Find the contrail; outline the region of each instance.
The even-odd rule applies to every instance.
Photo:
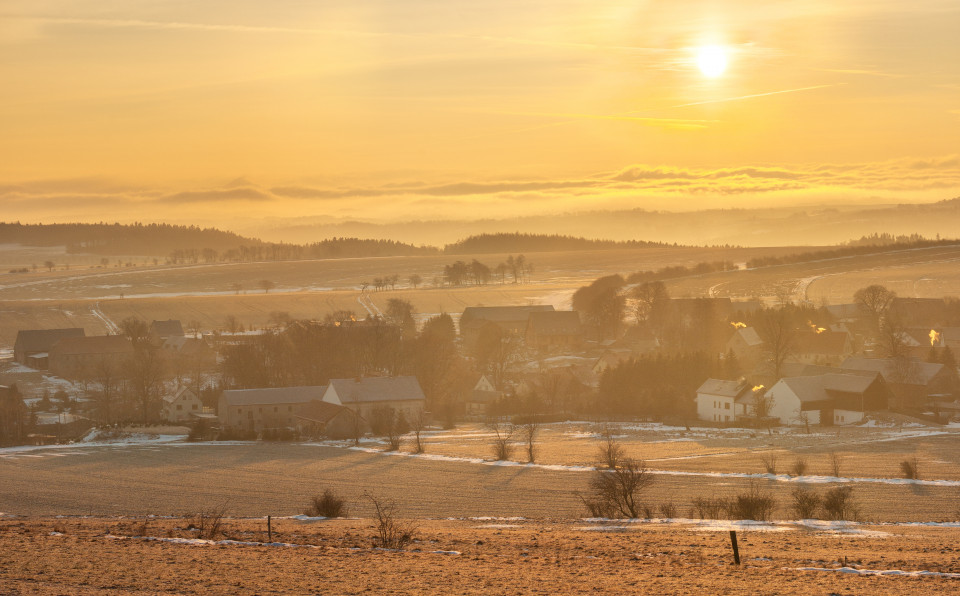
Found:
[[[689,103],[672,106],[670,108],[679,108],[700,105],[736,101],[760,97],[819,89],[837,86],[837,84],[827,84],[800,88],[783,90],[728,98]]]

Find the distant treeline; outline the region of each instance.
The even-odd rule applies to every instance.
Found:
[[[213,249],[220,252],[243,245],[260,245],[264,243],[256,239],[246,238],[234,233],[211,228],[201,228],[197,226],[182,226],[166,224],[108,224],[104,223],[92,224],[71,223],[67,224],[23,224],[18,223],[0,223],[0,239],[5,243],[17,243],[30,246],[66,246],[67,253],[87,253],[107,255],[167,256],[174,249],[191,250]]]
[[[626,248],[641,248],[659,246],[677,246],[666,243],[634,240],[626,241],[601,240],[561,235],[518,233],[487,233],[472,236],[445,246],[444,252],[448,254],[468,254],[560,251],[575,250],[600,250]]]
[[[736,270],[737,266],[732,261],[716,261],[712,262],[702,262],[690,267],[680,265],[663,267],[657,270],[645,270],[632,273],[628,276],[626,282],[632,284],[653,281],[659,281],[693,275],[700,275],[720,271],[729,271]]]
[[[960,239],[926,239],[916,233],[909,236],[893,236],[889,234],[875,234],[852,241],[845,245],[837,248],[799,253],[777,257],[771,256],[765,256],[752,259],[747,262],[748,268],[808,262],[834,258],[848,257],[912,249],[955,245],[960,244]]]

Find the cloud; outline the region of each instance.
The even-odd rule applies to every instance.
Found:
[[[270,194],[254,188],[245,187],[239,188],[185,191],[172,194],[161,197],[159,201],[167,203],[203,203],[233,201],[237,200],[250,201],[272,201],[276,198]]]

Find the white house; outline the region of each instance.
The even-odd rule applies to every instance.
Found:
[[[746,415],[748,402],[752,399],[753,387],[748,383],[742,380],[734,381],[714,379],[708,379],[698,388],[696,400],[698,419],[714,422],[733,422],[740,416]]]
[[[881,375],[825,374],[826,375],[783,378],[766,393],[770,403],[770,416],[777,417],[784,424],[804,424],[841,425],[857,423],[863,420],[864,412],[886,409],[890,393]]]
[[[173,393],[163,396],[163,404],[161,408],[161,418],[168,422],[185,422],[193,419],[194,415],[203,413],[203,404],[196,394],[187,387],[183,387]]]

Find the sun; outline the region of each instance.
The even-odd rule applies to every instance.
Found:
[[[722,47],[718,46],[704,46],[697,49],[696,60],[697,66],[704,75],[710,78],[715,78],[721,75],[726,69],[728,61],[726,50]]]

